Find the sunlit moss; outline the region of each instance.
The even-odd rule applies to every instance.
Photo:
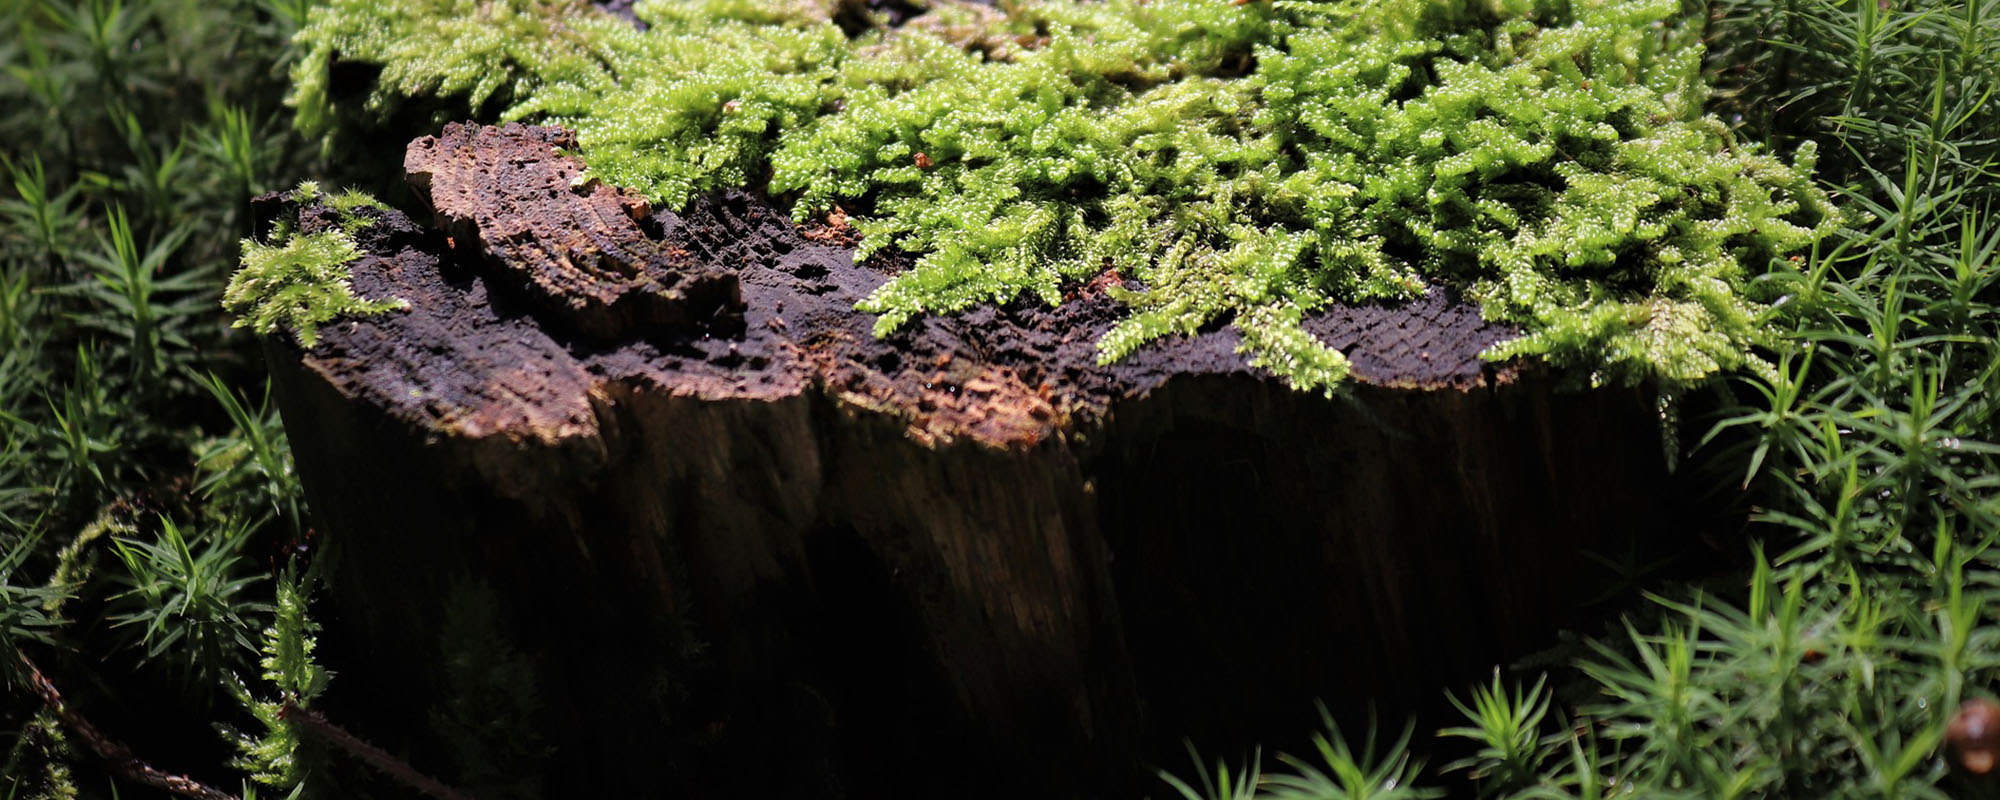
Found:
[[[1478,300],[1488,317],[1522,326],[1524,337],[1495,347],[1489,357],[1536,356],[1585,369],[1599,381],[1692,383],[1718,371],[1756,366],[1763,306],[1745,294],[1747,275],[1832,233],[1840,217],[1809,178],[1811,151],[1792,163],[1737,141],[1702,111],[1698,45],[1678,21],[1678,0],[1362,0],[1234,3],[1227,0],[1025,0],[1000,13],[948,3],[902,28],[843,32],[829,3],[660,0],[638,5],[646,31],[561,3],[335,0],[300,36],[312,53],[299,73],[300,123],[325,126],[324,73],[330,55],[385,65],[373,107],[410,94],[466,94],[475,104],[506,88],[511,119],[536,118],[573,127],[592,174],[675,207],[721,186],[753,186],[790,200],[801,219],[840,205],[864,234],[862,256],[889,246],[915,255],[914,265],[861,304],[886,334],[917,316],[1029,296],[1055,304],[1068,286],[1114,268],[1141,287],[1120,295],[1132,314],[1099,343],[1102,360],[1115,360],[1159,337],[1227,322],[1243,332],[1247,356],[1299,386],[1331,390],[1345,376],[1345,361],[1299,326],[1300,318],[1330,304],[1400,300],[1442,283]]]
[[[351,190],[334,195],[322,195],[318,184],[306,181],[290,194],[295,202],[323,202],[337,211],[342,226],[310,233],[295,233],[290,224],[281,224],[269,244],[250,239],[241,240],[241,263],[223,292],[223,306],[235,316],[234,327],[246,327],[265,335],[284,330],[292,332],[303,346],[310,348],[318,343],[318,326],[341,316],[375,314],[408,307],[401,299],[365,300],[353,292],[347,267],[362,254],[351,233],[367,225],[369,217],[356,213],[360,208],[381,209],[386,207],[366,194]]]

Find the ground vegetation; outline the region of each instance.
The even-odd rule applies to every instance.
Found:
[[[49,0],[0,5],[0,167],[0,680],[1,777],[9,797],[112,797],[217,785],[236,795],[310,795],[344,739],[312,706],[340,682],[313,662],[311,522],[249,333],[232,320],[311,341],[312,325],[364,309],[339,297],[337,236],[300,261],[301,238],[254,231],[249,197],[334,173],[343,130],[429,102],[426,113],[529,117],[572,125],[595,176],[674,204],[711,187],[749,185],[786,197],[799,214],[850,213],[871,242],[916,253],[919,265],[864,304],[885,326],[1019,296],[1043,299],[1112,267],[1134,278],[1127,322],[1100,346],[1112,360],[1174,331],[1234,324],[1251,358],[1311,390],[1339,386],[1343,362],[1296,329],[1299,317],[1331,303],[1403,298],[1430,281],[1453,286],[1528,333],[1493,355],[1538,357],[1597,382],[1644,381],[1723,410],[1669,428],[1690,450],[1680,469],[1710,473],[1754,515],[1740,570],[1669,585],[1621,563],[1650,594],[1611,625],[1450,692],[1464,718],[1271,736],[1272,757],[1205,754],[1169,772],[1160,790],[1195,797],[1426,797],[1439,788],[1517,798],[1970,796],[1992,790],[1965,722],[2000,679],[1996,292],[2000,1],[1718,0],[1711,2],[1017,3],[1005,14],[949,2],[897,32],[840,4],[723,2],[640,4],[647,31],[577,4],[544,2]],[[440,699],[437,725],[462,730],[469,708],[535,708],[506,642],[457,642],[495,668],[452,667],[465,697]],[[455,778],[480,784],[534,759],[532,739],[462,737]],[[308,265],[323,293],[285,304],[250,282],[284,263]],[[334,52],[380,70],[359,93],[335,80]],[[124,736],[152,765],[109,758],[104,735]],[[238,259],[248,263],[234,317],[221,310]],[[125,709],[79,727],[79,706]],[[474,586],[456,613],[480,614]]]

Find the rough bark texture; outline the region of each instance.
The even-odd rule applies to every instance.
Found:
[[[581,165],[556,153],[558,148],[575,149],[574,137],[561,129],[514,127],[504,129],[457,126],[442,137],[423,137],[408,148],[404,167],[412,186],[429,197],[441,229],[482,251],[495,276],[512,283],[522,296],[546,312],[542,318],[596,339],[611,340],[647,335],[660,328],[686,327],[695,322],[726,322],[741,310],[735,273],[697,262],[684,250],[670,250],[640,229],[639,221],[651,215],[646,201],[595,182],[578,192],[569,189],[582,173]]]
[[[559,130],[455,125],[411,145],[408,163],[450,236],[374,211],[352,279],[360,295],[408,299],[409,310],[329,324],[315,349],[270,343],[288,429],[334,568],[331,657],[348,661],[337,690],[420,767],[449,773],[421,732],[450,687],[421,666],[440,663],[445,597],[470,580],[498,589],[501,627],[538,670],[541,708],[527,724],[561,747],[545,764],[551,796],[737,796],[1138,795],[1149,759],[1177,764],[1181,737],[1230,746],[1307,730],[1315,696],[1342,710],[1421,699],[1542,641],[1592,593],[1586,550],[1615,552],[1668,526],[1658,434],[1643,395],[1625,390],[1559,394],[1542,374],[1480,362],[1478,352],[1512,332],[1440,292],[1401,307],[1335,309],[1307,326],[1350,356],[1358,382],[1337,399],[1296,393],[1243,362],[1227,329],[1164,342],[1115,365],[1097,365],[1093,343],[1119,316],[1100,276],[1055,309],[1022,303],[921,320],[880,341],[853,307],[899,265],[852,261],[852,233],[836,218],[798,227],[769,202],[740,191],[701,198],[682,213],[654,210],[595,183],[573,188]],[[338,224],[330,209],[298,209],[302,229]]]

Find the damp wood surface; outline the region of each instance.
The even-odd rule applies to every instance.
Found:
[[[1238,749],[1313,726],[1315,698],[1344,713],[1365,700],[1423,696],[1539,645],[1603,587],[1582,585],[1589,552],[1657,541],[1676,523],[1649,401],[1640,391],[1558,392],[1542,372],[1478,358],[1490,344],[1518,334],[1442,291],[1393,307],[1331,308],[1304,324],[1353,362],[1353,384],[1336,399],[1298,393],[1244,362],[1228,329],[1163,340],[1114,365],[1097,364],[1096,340],[1125,312],[1104,291],[1123,279],[1110,271],[1071,289],[1060,306],[1021,302],[920,319],[884,339],[854,306],[904,265],[892,256],[854,262],[855,233],[836,216],[801,223],[753,192],[719,192],[672,211],[578,176],[564,130],[455,124],[410,144],[403,160],[431,218],[367,209],[351,283],[363,298],[403,298],[409,309],[329,323],[309,351],[279,338],[268,343],[287,425],[318,524],[337,553],[329,647],[436,664],[445,595],[468,574],[498,586],[505,629],[540,660],[544,728],[564,744],[551,774],[568,786],[640,796],[993,796],[1020,791],[1079,797],[1136,796],[1185,738]],[[424,695],[443,679],[360,667],[346,677],[393,742],[399,713],[418,731]],[[302,232],[341,224],[331,208],[295,209]],[[564,586],[560,611],[531,587]],[[625,767],[665,759],[674,777]]]

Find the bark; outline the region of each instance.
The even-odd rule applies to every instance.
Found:
[[[334,575],[328,645],[351,718],[375,721],[369,739],[403,741],[420,769],[442,751],[419,732],[450,691],[438,673],[445,598],[456,583],[480,580],[499,590],[501,628],[536,667],[541,705],[530,725],[558,749],[546,766],[549,794],[809,796],[995,795],[1131,796],[1148,790],[1149,763],[1181,764],[1181,737],[1231,747],[1308,730],[1316,696],[1340,711],[1420,701],[1546,641],[1598,589],[1585,551],[1613,553],[1674,531],[1649,397],[1626,389],[1560,393],[1550,375],[1478,359],[1484,347],[1516,333],[1441,291],[1399,307],[1336,308],[1307,326],[1352,359],[1357,383],[1335,399],[1298,393],[1243,363],[1228,329],[1165,341],[1112,366],[1096,364],[1094,342],[1120,316],[1102,275],[1053,308],[1023,302],[922,319],[879,341],[853,305],[892,275],[895,260],[852,261],[853,233],[837,218],[797,225],[763,197],[726,191],[672,213],[576,176],[561,130],[457,125],[411,144],[406,166],[436,211],[435,228],[371,210],[352,284],[363,297],[408,299],[410,310],[333,323],[313,350],[269,342],[287,426]],[[339,224],[328,208],[296,209],[302,230]]]

